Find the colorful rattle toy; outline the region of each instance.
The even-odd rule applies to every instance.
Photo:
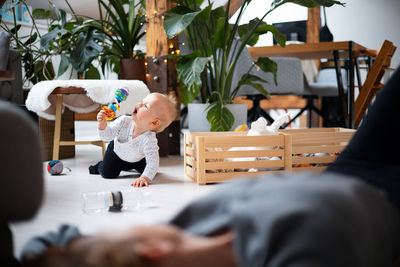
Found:
[[[116,117],[116,113],[117,109],[119,112],[120,108],[120,103],[126,100],[127,96],[129,95],[128,91],[124,88],[119,88],[121,89],[117,89],[115,93],[115,101],[111,104],[107,106],[104,106],[103,109],[106,113],[106,120],[111,120],[115,118]]]

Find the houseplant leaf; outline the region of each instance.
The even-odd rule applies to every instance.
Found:
[[[68,33],[66,30],[57,28],[54,28],[54,29],[42,36],[40,40],[40,45],[42,50],[48,51],[50,47],[50,43],[55,39],[64,34]]]
[[[186,29],[187,26],[191,24],[194,19],[201,11],[194,11],[186,7],[182,6],[176,6],[170,10],[165,14],[164,23],[163,22],[164,29],[168,38],[172,38]]]
[[[256,65],[260,67],[260,69],[264,71],[265,72],[271,72],[273,75],[275,85],[277,85],[277,63],[272,60],[266,57],[260,57],[255,63]]]
[[[194,92],[196,88],[195,87],[199,88],[202,84],[201,78],[201,74],[203,71],[208,61],[212,60],[212,57],[200,57],[198,50],[188,55],[183,56],[176,64],[176,68],[178,73],[178,76],[182,81],[186,86],[187,84],[188,89]]]
[[[102,46],[101,46],[94,40],[98,39],[102,40],[103,35],[94,32],[94,31],[90,31],[85,35],[82,31],[79,35],[76,47],[71,53],[70,62],[78,72],[82,72],[89,67],[92,61],[102,50]]]
[[[253,46],[257,43],[260,35],[265,34],[269,32],[271,32],[278,43],[283,47],[285,47],[286,40],[286,36],[285,35],[280,33],[278,29],[277,29],[272,25],[267,24],[266,22],[260,21],[260,19],[256,18],[252,20],[247,24],[243,24],[238,27],[238,31],[240,38],[242,42],[246,41],[247,37],[248,37],[249,33],[252,33],[246,44]]]
[[[46,10],[41,8],[37,8],[33,10],[32,14],[34,19],[46,19],[50,17],[51,16],[51,12],[50,10]]]
[[[339,1],[331,0],[284,0],[280,1],[273,1],[271,7],[272,8],[282,5],[286,3],[292,3],[309,8],[313,8],[317,6],[324,6],[329,7],[335,4],[341,5],[344,6],[344,3]]]
[[[92,63],[89,68],[87,69],[89,70],[86,70],[84,75],[84,79],[99,79],[101,78],[100,75],[98,68],[96,68]]]
[[[186,106],[194,101],[197,96],[198,96],[200,92],[200,88],[197,86],[193,86],[189,89],[183,82],[180,82],[181,98],[182,104],[184,104]]]
[[[323,6],[330,7],[335,4],[341,5],[343,6],[346,4],[344,3],[339,1],[329,0],[314,0],[314,2],[318,5]]]
[[[233,115],[230,110],[219,102],[215,102],[211,104],[210,105],[206,110],[208,110],[207,115],[207,119],[211,126],[210,131],[229,131],[232,127],[234,123],[235,119]]]
[[[252,86],[253,87],[262,94],[262,95],[267,96],[269,95],[268,91],[266,91],[264,87],[261,83],[257,83],[257,82],[261,82],[268,83],[266,80],[259,77],[255,75],[249,74],[248,73],[243,75],[236,88],[235,89],[234,97],[239,90],[241,86],[246,85]]]
[[[217,19],[216,30],[216,31],[213,37],[213,44],[218,48],[223,48],[227,38],[229,37],[232,31],[232,27],[228,24],[225,28],[225,21],[226,21],[225,17],[220,17]]]
[[[65,54],[61,54],[61,58],[59,66],[58,71],[57,77],[59,77],[66,72],[70,64],[69,58]]]

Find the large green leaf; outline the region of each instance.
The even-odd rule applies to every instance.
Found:
[[[58,77],[65,73],[67,70],[70,64],[69,59],[69,57],[64,54],[61,54],[61,58],[58,70],[58,74],[57,75]]]
[[[268,83],[269,82],[255,75],[249,74],[244,74],[238,84],[236,88],[235,89],[235,93],[236,91],[237,93],[241,86],[246,85],[252,86],[253,87],[262,94],[262,95],[267,96],[269,95],[268,91],[265,90],[264,87],[260,82]]]
[[[258,42],[259,36],[267,33],[270,32],[272,33],[276,41],[283,47],[285,47],[286,40],[286,36],[285,35],[280,33],[278,29],[277,29],[272,25],[270,25],[265,22],[260,22],[260,18],[256,18],[252,20],[247,24],[243,24],[238,27],[238,32],[242,42],[244,42],[250,34],[250,37],[246,43],[247,44],[251,46],[253,46]]]
[[[196,17],[196,19],[199,19],[199,21],[207,22],[210,18],[210,16],[212,9],[212,4],[209,5],[200,12]]]
[[[229,131],[232,127],[234,123],[235,119],[233,115],[230,110],[219,102],[213,102],[207,109],[207,119],[208,121],[211,125],[210,131],[214,132],[215,131]]]
[[[226,39],[228,39],[232,31],[232,29],[230,25],[225,25],[226,20],[225,17],[221,17],[217,19],[217,24],[216,31],[213,37],[213,44],[218,48],[223,48],[226,42]]]
[[[46,19],[50,18],[51,14],[51,11],[50,10],[46,10],[41,8],[38,8],[33,10],[32,15],[34,19]]]
[[[36,41],[38,37],[38,33],[36,32],[34,32],[24,43],[24,45],[30,45],[34,43],[36,42],[34,41]]]
[[[97,39],[101,39],[103,35],[96,33],[93,31],[89,31],[86,35],[82,32],[79,34],[77,43],[75,49],[71,53],[70,61],[73,66],[78,72],[82,72],[86,70],[90,66],[93,59],[97,57],[102,50],[102,46],[98,44],[95,40]]]
[[[182,82],[180,82],[181,100],[183,105],[184,104],[186,106],[194,101],[197,96],[198,96],[200,92],[200,88],[197,86],[192,86],[190,90],[187,85],[186,85]]]
[[[99,79],[101,78],[100,75],[98,68],[96,68],[92,63],[86,72],[85,70],[84,79]]]
[[[60,9],[59,12],[60,13],[61,27],[64,28],[67,21],[67,14],[65,10]]]
[[[329,0],[314,0],[314,2],[318,5],[327,7],[331,7],[331,6],[336,4],[344,6],[346,4],[344,3],[339,1]]]
[[[208,61],[212,60],[212,57],[200,57],[199,51],[196,51],[191,54],[183,56],[176,64],[176,68],[178,73],[179,78],[181,79],[183,83],[187,85],[190,90],[195,90],[196,86],[198,89],[202,84],[201,78],[201,74],[203,71]]]
[[[255,63],[256,65],[260,67],[260,69],[264,71],[265,72],[269,72],[273,74],[274,82],[276,86],[277,84],[277,63],[272,60],[266,57],[260,57]]]
[[[344,3],[339,1],[331,0],[282,0],[280,1],[273,1],[272,4],[272,8],[276,7],[276,6],[285,4],[286,3],[292,3],[300,5],[305,7],[312,8],[318,6],[324,6],[329,7],[336,4],[344,6],[346,4]]]
[[[69,32],[64,29],[55,28],[49,32],[41,37],[40,42],[41,49],[47,51],[50,49],[50,45],[52,41],[61,36],[68,33]]]
[[[226,13],[224,8],[225,7],[222,6],[218,7],[211,11],[211,15],[215,20],[222,17],[226,17]]]
[[[184,6],[176,6],[170,10],[165,14],[164,23],[163,22],[164,29],[168,38],[172,38],[178,34],[182,32],[191,24],[194,19],[201,11],[194,11]]]

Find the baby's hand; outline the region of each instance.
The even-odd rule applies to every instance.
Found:
[[[100,110],[98,114],[97,113],[98,128],[101,130],[105,130],[103,129],[107,127],[106,115],[106,112],[104,110]]]
[[[141,175],[143,176],[141,176],[134,181],[131,185],[131,186],[138,187],[149,186],[151,180],[145,176]]]

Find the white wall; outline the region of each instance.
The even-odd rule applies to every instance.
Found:
[[[346,7],[334,6],[326,9],[328,26],[334,37],[334,41],[341,41],[352,40],[370,49],[374,49],[378,50],[385,39],[392,41],[398,48],[392,60],[391,67],[396,67],[400,65],[400,2],[399,0],[386,0],[382,1],[370,0],[340,0],[346,2]],[[303,20],[307,19],[307,9],[290,3],[279,8],[266,17],[268,23],[290,21]],[[261,16],[263,12],[269,7],[271,0],[253,0],[246,12],[246,16],[243,18],[243,22],[255,16]],[[261,38],[257,45],[272,45],[272,35]]]
[[[353,40],[371,49],[379,49],[385,39],[391,41],[398,47],[392,59],[391,67],[396,67],[400,65],[400,14],[400,0],[386,0],[382,1],[370,0],[348,0],[345,7],[331,7],[326,10],[328,19],[328,26],[333,34],[336,41]]]

